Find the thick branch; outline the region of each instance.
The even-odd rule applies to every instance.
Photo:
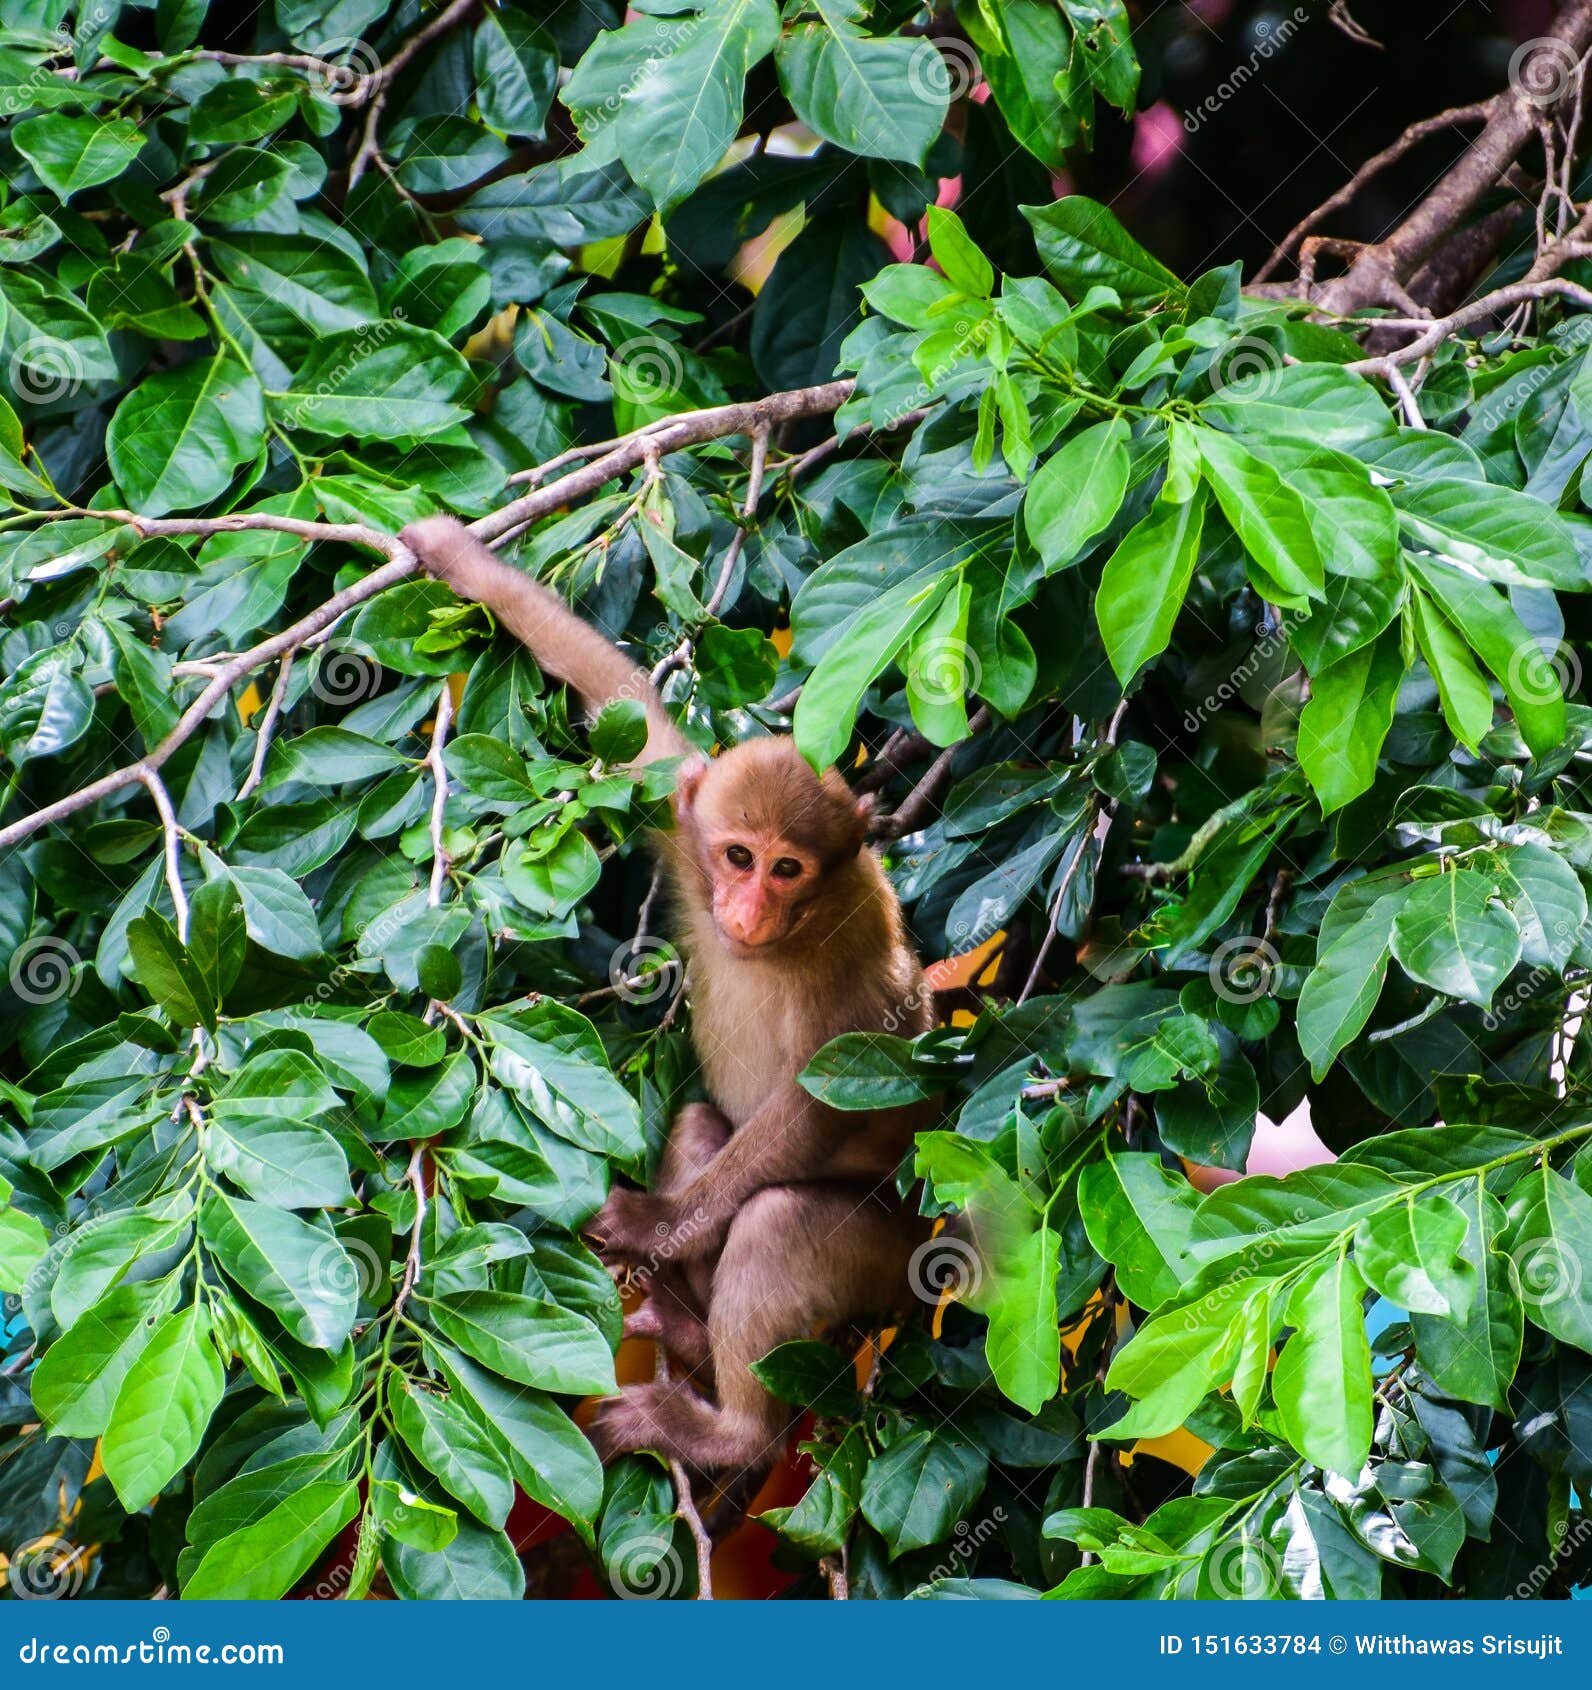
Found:
[[[478,538],[490,543],[593,492],[655,452],[661,456],[701,442],[743,434],[751,436],[783,421],[835,412],[851,394],[854,384],[847,379],[747,402],[686,413],[623,438],[612,451],[553,482],[539,487],[470,526]]]
[[[302,646],[363,603],[419,571],[419,560],[395,538],[359,524],[314,522],[260,513],[237,513],[214,517],[147,518],[130,511],[68,507],[40,518],[89,517],[128,525],[142,536],[200,536],[250,530],[281,531],[309,541],[331,541],[361,546],[385,555],[388,561],[290,626],[220,664],[164,740],[140,758],[0,829],[0,851],[135,784],[144,783],[186,743],[238,681]],[[686,414],[626,436],[602,457],[472,523],[473,533],[489,544],[594,491],[651,456],[738,434],[756,436],[781,421],[833,412],[850,396],[854,383],[843,380]]]
[[[1397,140],[1365,162],[1348,182],[1301,220],[1284,238],[1254,277],[1256,284],[1270,277],[1301,240],[1333,213],[1351,203],[1366,182],[1402,158],[1422,140],[1460,124],[1484,120],[1491,112],[1495,101],[1491,100],[1455,107],[1409,126]]]
[[[1539,124],[1577,85],[1572,76],[1553,98],[1535,97],[1522,85],[1497,96],[1481,134],[1409,216],[1382,241],[1362,249],[1343,275],[1332,280],[1319,293],[1322,309],[1347,316],[1369,304],[1385,303],[1391,291],[1403,287],[1438,244],[1468,219],[1488,193],[1492,192],[1537,132]],[[1545,63],[1557,56],[1580,61],[1592,47],[1592,0],[1565,0],[1538,50]]]

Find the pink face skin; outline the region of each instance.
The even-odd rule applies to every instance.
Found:
[[[715,766],[695,758],[681,768],[673,801],[677,828],[692,865],[706,884],[712,918],[720,941],[732,955],[751,956],[792,938],[817,908],[822,884],[832,878],[836,863],[825,858],[821,830],[811,833],[788,828],[780,817],[793,811],[810,822],[815,807],[824,817],[823,800],[817,792],[801,795],[800,782],[814,783],[805,766],[781,768],[779,752],[762,749],[732,765],[733,752]],[[867,808],[846,798],[838,814],[832,804],[823,825],[837,834],[834,846],[855,853],[866,829]],[[797,783],[794,803],[790,783]]]
[[[712,883],[712,916],[721,938],[737,954],[749,954],[790,937],[808,915],[818,866],[810,854],[778,836],[744,830],[716,835],[703,842],[704,865]]]

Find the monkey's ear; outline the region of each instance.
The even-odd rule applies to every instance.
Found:
[[[701,782],[709,767],[707,759],[699,755],[694,755],[681,764],[673,797],[673,808],[677,820],[684,821],[691,814]]]
[[[866,794],[857,797],[854,801],[855,821],[855,842],[854,849],[861,849],[874,825],[877,809],[877,797],[873,794]]]

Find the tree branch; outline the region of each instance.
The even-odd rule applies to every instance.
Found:
[[[987,706],[981,706],[968,721],[969,737],[941,751],[895,811],[878,819],[873,831],[882,837],[899,838],[914,831],[937,802],[951,775],[954,758],[963,747],[989,724],[992,714]]]
[[[100,510],[69,506],[39,515],[41,522],[76,516],[124,524],[143,537],[202,537],[220,533],[259,530],[287,533],[307,541],[347,543],[382,554],[389,560],[288,627],[221,663],[163,741],[134,761],[0,829],[0,851],[21,843],[41,830],[140,782],[160,768],[194,735],[236,682],[306,644],[355,608],[420,571],[419,560],[395,538],[361,524],[320,522],[260,513],[236,513],[211,517],[149,518],[124,509]],[[782,421],[834,412],[850,396],[854,385],[849,379],[685,414],[627,435],[600,458],[514,501],[469,526],[488,545],[594,491],[652,456],[743,433],[753,437]]]
[[[1493,191],[1537,132],[1539,124],[1570,96],[1578,78],[1571,76],[1550,98],[1534,97],[1526,86],[1517,86],[1494,97],[1482,133],[1414,210],[1382,241],[1360,248],[1345,273],[1325,284],[1317,297],[1322,309],[1345,317],[1367,306],[1395,301],[1425,258],[1475,211],[1486,195]],[[1592,0],[1564,0],[1538,51],[1546,63],[1550,55],[1572,58],[1578,63],[1592,47]]]
[[[1498,95],[1488,100],[1452,108],[1409,126],[1397,140],[1365,162],[1347,183],[1296,224],[1278,245],[1253,278],[1256,283],[1263,282],[1272,275],[1299,242],[1327,217],[1349,204],[1368,181],[1407,154],[1422,140],[1460,124],[1484,120],[1490,115]]]
[[[433,854],[427,902],[432,908],[440,905],[450,863],[443,836],[444,818],[448,786],[448,776],[443,754],[453,715],[453,698],[451,678],[445,677],[439,692],[427,762],[433,781],[433,798],[430,819],[430,832]]]

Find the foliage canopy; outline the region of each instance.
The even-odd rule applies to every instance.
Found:
[[[416,575],[397,530],[440,507],[458,512],[631,644],[703,747],[776,728],[886,794],[888,864],[925,957],[1001,947],[975,1012],[916,1041],[857,1034],[816,1055],[803,1083],[841,1109],[943,1095],[903,1182],[966,1220],[923,1266],[924,1320],[901,1328],[863,1394],[835,1349],[794,1343],[761,1364],[776,1394],[817,1411],[810,1492],[766,1518],[807,1580],[844,1551],[852,1595],[1536,1595],[1583,1524],[1592,1379],[1592,1151],[1579,1046],[1592,837],[1580,679],[1592,521],[1580,512],[1592,421],[1586,301],[1545,292],[1506,333],[1450,325],[1417,369],[1290,297],[1245,297],[1237,264],[1178,277],[1093,199],[1049,187],[1110,111],[1135,111],[1141,73],[1121,0],[964,0],[953,9],[835,0],[563,5],[274,0],[244,40],[218,7],[0,0],[0,207],[1,517],[0,860],[0,1278],[10,1317],[0,1389],[0,1539],[17,1577],[119,1595],[282,1596],[352,1532],[339,1590],[448,1598],[525,1592],[508,1522],[516,1488],[570,1522],[621,1592],[689,1592],[694,1559],[668,1473],[643,1457],[602,1472],[570,1409],[613,1386],[619,1294],[579,1235],[616,1171],[641,1176],[694,1079],[673,952],[658,936],[641,836],[663,817],[669,770],[633,775],[637,713],[613,706],[589,730],[484,613]],[[1308,1102],[1335,1164],[1196,1191],[1188,1167],[1243,1170],[1258,1128]],[[1213,1447],[1193,1483],[1137,1445],[1182,1430]],[[886,221],[923,230],[913,263],[892,263]],[[103,1548],[62,1571],[58,1532]]]

